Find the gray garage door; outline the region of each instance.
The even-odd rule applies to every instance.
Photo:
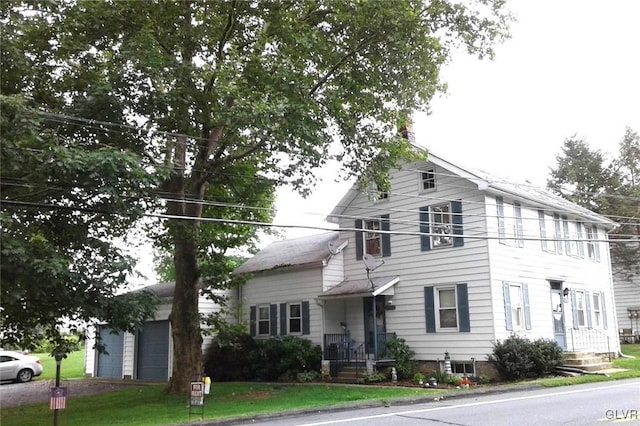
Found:
[[[124,337],[122,333],[116,334],[112,334],[110,328],[102,325],[99,330],[99,335],[101,339],[101,344],[105,346],[105,349],[109,354],[99,353],[97,360],[97,377],[122,379],[123,375],[123,359]]]
[[[139,329],[138,336],[138,345],[137,378],[140,380],[149,380],[168,381],[169,341],[170,328],[169,321],[154,321],[147,322]]]

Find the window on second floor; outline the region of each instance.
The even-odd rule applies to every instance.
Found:
[[[589,259],[600,262],[599,246],[597,239],[597,231],[594,227],[590,226],[585,226],[586,248],[586,254]]]
[[[421,250],[424,251],[442,247],[458,247],[464,245],[462,223],[462,205],[460,201],[451,201],[453,202],[419,208],[419,215],[421,239]]]
[[[511,246],[524,247],[524,232],[522,218],[522,210],[520,204],[516,202],[512,204],[505,203],[502,197],[498,196],[496,199],[499,239],[500,243]]]
[[[356,260],[361,260],[364,254],[369,254],[373,256],[378,256],[387,257],[391,255],[391,251],[390,224],[389,215],[383,215],[379,218],[356,219],[355,224],[356,231],[355,238]]]

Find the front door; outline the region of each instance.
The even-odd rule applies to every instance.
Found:
[[[374,312],[373,297],[367,297],[363,299],[364,307],[365,331],[365,343],[367,354],[373,354],[377,357],[375,349],[376,343],[374,340],[375,333],[379,336],[386,332],[385,310],[385,295],[380,295],[375,297],[375,310],[376,322],[374,328]],[[382,349],[378,343],[378,355]],[[379,339],[377,343],[381,342]]]
[[[556,342],[562,349],[566,349],[565,325],[564,320],[563,297],[561,289],[551,289],[551,294],[552,318],[554,329],[554,337]]]

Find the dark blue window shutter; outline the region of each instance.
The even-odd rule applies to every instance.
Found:
[[[388,233],[381,234],[382,248],[382,256],[387,257],[391,256],[391,245],[390,243],[391,239],[391,235]],[[390,215],[386,214],[381,216],[381,231],[390,231]]]
[[[606,330],[608,327],[607,317],[605,299],[605,293],[601,291],[600,295],[601,307],[601,311],[603,328]]]
[[[453,228],[452,227],[453,239],[453,247],[460,247],[464,245],[463,229],[462,205],[461,201],[451,201],[452,220]]]
[[[506,242],[505,227],[504,208],[504,204],[503,197],[499,196],[496,199],[497,210],[498,226],[499,240],[502,244]]]
[[[503,280],[503,293],[505,312],[506,330],[512,331],[513,329],[511,311],[510,294],[509,287],[509,283]]]
[[[355,232],[355,238],[356,260],[362,260],[363,256],[363,232],[359,230],[363,229],[363,221],[360,219],[355,219],[355,228],[357,229]]]
[[[436,329],[435,315],[434,294],[434,286],[424,287],[425,301],[425,308],[426,330],[427,333],[435,333]]]
[[[255,337],[256,335],[256,306],[251,306],[250,309],[250,327],[249,325],[250,331],[250,336]]]
[[[309,335],[310,333],[310,305],[308,301],[303,301],[302,304],[302,334],[305,335]]]
[[[470,332],[470,317],[468,295],[468,289],[466,283],[456,284],[457,290],[457,302],[459,325],[459,332]]]
[[[585,305],[587,320],[587,326],[592,329],[592,322],[591,305],[590,296],[591,298],[591,293],[589,292],[585,292]]]
[[[429,207],[421,207],[419,210],[419,232],[422,234],[427,234],[430,232],[429,219]],[[421,251],[427,251],[431,250],[431,239],[429,235],[421,235],[420,238],[421,247]]]
[[[579,328],[578,320],[577,301],[576,294],[575,290],[571,290],[572,311],[573,322],[573,326],[574,330]]]
[[[528,290],[528,284],[523,284],[522,289],[524,309],[524,316],[525,326],[526,330],[531,330],[532,326],[531,325],[531,316],[529,299]]]
[[[282,335],[286,335],[288,330],[287,321],[288,314],[287,307],[287,303],[281,303],[280,306],[280,334]]]
[[[277,314],[278,308],[276,304],[271,304],[270,307],[270,335],[272,336],[276,336],[277,334],[277,329],[278,319]]]

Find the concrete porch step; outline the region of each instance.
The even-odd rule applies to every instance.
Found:
[[[596,354],[592,352],[569,352],[565,354],[565,362],[562,366],[566,367],[575,368],[591,372],[598,371],[607,370],[612,368],[612,363],[608,361],[608,358]]]

